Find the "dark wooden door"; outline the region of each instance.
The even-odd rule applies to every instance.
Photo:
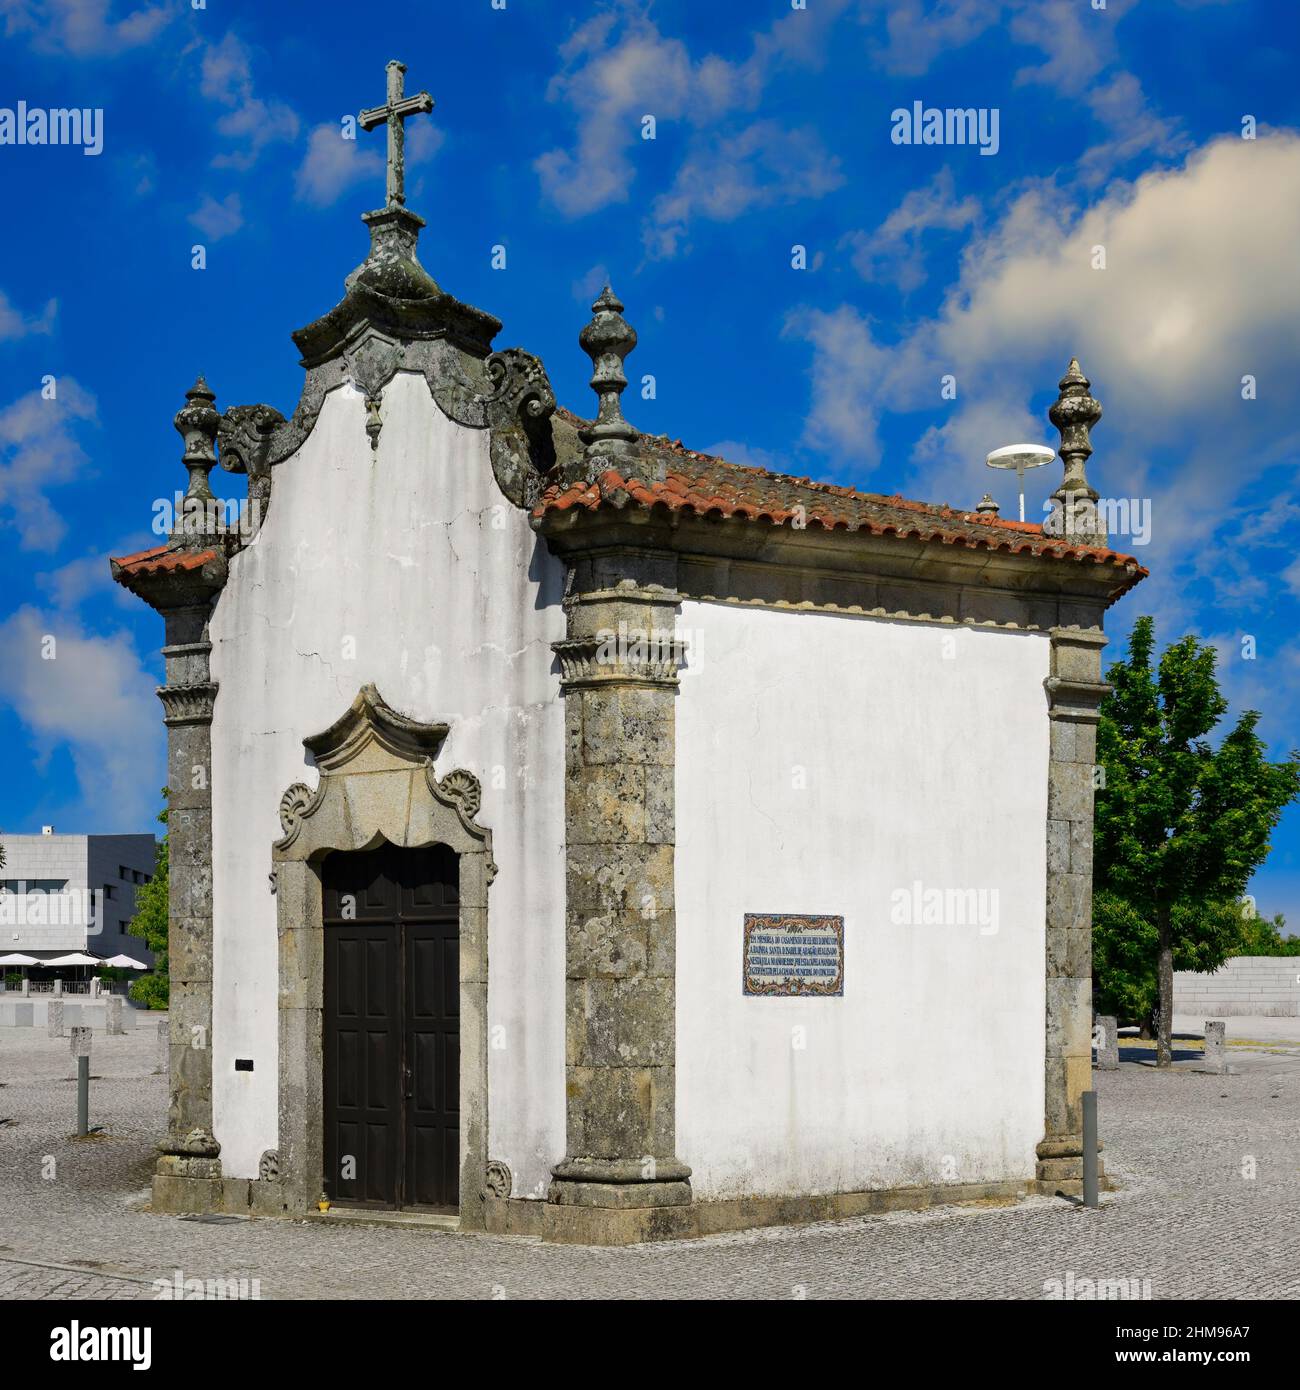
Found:
[[[443,845],[413,851],[385,845],[372,851],[330,854],[323,865],[325,1192],[332,1201],[389,1208],[416,1206],[454,1211],[458,1204],[459,1144],[459,1065],[458,868],[455,854]]]

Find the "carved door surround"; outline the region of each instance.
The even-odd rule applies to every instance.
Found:
[[[303,741],[321,775],[316,789],[296,782],[283,795],[279,812],[284,835],[273,847],[279,945],[279,1148],[263,1156],[262,1179],[281,1183],[285,1211],[308,1211],[322,1194],[324,1166],[322,1028],[324,999],[324,948],[321,864],[330,852],[372,849],[384,842],[408,849],[443,843],[459,858],[459,981],[461,1032],[460,1081],[460,1217],[465,1229],[484,1225],[483,1194],[488,1181],[487,1130],[487,920],[488,888],[495,875],[490,831],[475,821],[481,802],[480,784],[474,774],[459,768],[438,779],[432,764],[448,733],[447,724],[422,724],[392,711],[372,685],[366,685],[335,725]]]

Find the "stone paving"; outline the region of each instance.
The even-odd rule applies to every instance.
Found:
[[[1228,1048],[1238,1075],[1164,1074],[1131,1062],[1096,1078],[1108,1170],[1123,1186],[1096,1212],[1040,1197],[1015,1205],[948,1208],[622,1249],[587,1249],[429,1230],[227,1218],[199,1221],[142,1212],[166,1108],[151,1027],[123,1037],[94,1036],[90,1123],[105,1126],[102,1136],[74,1139],[75,1074],[66,1039],[48,1040],[42,1030],[0,1028],[0,1299],[153,1299],[156,1279],[256,1280],[261,1298],[964,1298],[1043,1298],[1052,1281],[1125,1280],[1154,1298],[1300,1298],[1300,1027],[1291,1031],[1295,1052]]]

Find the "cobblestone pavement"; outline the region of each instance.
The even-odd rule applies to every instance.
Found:
[[[156,1279],[257,1279],[262,1298],[931,1298],[1042,1298],[1053,1280],[1148,1280],[1152,1298],[1300,1298],[1300,1055],[1230,1049],[1238,1075],[1164,1074],[1131,1062],[1096,1076],[1107,1169],[1122,1185],[1097,1212],[1042,1197],[1014,1205],[939,1209],[615,1250],[549,1246],[531,1241],[410,1229],[242,1219],[196,1221],[142,1211],[166,1109],[152,1027],[119,1038],[94,1035],[90,1121],[105,1132],[81,1141],[72,1138],[76,1083],[67,1043],[31,1029],[0,1028],[0,1298],[152,1298]]]

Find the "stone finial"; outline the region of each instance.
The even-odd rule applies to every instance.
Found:
[[[999,514],[999,504],[986,492],[980,500],[975,509],[977,514],[986,514],[995,517]]]
[[[1065,467],[1062,484],[1052,495],[1054,507],[1044,529],[1084,544],[1105,544],[1107,538],[1103,522],[1096,505],[1099,495],[1088,483],[1085,471],[1086,461],[1093,451],[1090,440],[1090,430],[1102,417],[1102,405],[1090,395],[1090,381],[1081,371],[1077,357],[1072,357],[1067,371],[1058,384],[1060,395],[1049,411],[1049,418],[1061,435],[1059,453]]]
[[[597,394],[599,403],[596,420],[578,433],[587,446],[587,456],[625,453],[639,433],[622,415],[620,397],[627,384],[622,362],[637,343],[637,335],[622,317],[623,306],[607,284],[592,306],[594,318],[582,331],[579,338],[580,346],[592,359],[594,371],[589,384]]]
[[[187,532],[208,529],[201,524],[215,509],[215,499],[210,488],[208,476],[216,463],[215,443],[221,418],[214,405],[215,397],[201,373],[186,395],[187,404],[174,416],[174,426],[184,439],[185,449],[182,461],[190,473],[184,503],[184,514],[191,519],[189,525],[182,525],[183,518],[178,515],[176,529]]]

